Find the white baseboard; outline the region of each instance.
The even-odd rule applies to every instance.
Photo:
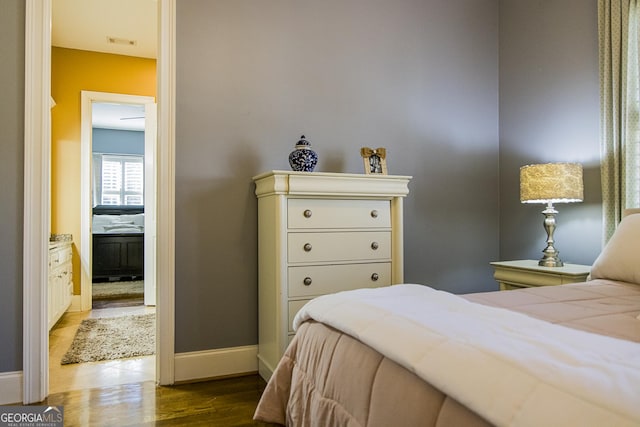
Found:
[[[81,308],[82,307],[81,302],[81,295],[73,295],[71,300],[71,304],[67,310],[69,312],[77,312],[82,311]]]
[[[218,377],[229,376],[258,371],[257,352],[258,348],[256,344],[251,346],[246,346],[194,352],[182,353],[175,354],[175,382],[203,380]]]
[[[0,373],[0,405],[17,404],[21,404],[23,399],[23,375],[22,371],[16,371],[14,372],[6,372]]]

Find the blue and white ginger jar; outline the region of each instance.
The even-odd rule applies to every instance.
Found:
[[[290,165],[293,171],[312,172],[314,169],[318,161],[318,156],[311,148],[310,142],[306,140],[303,134],[295,146],[295,150],[290,153],[289,160]]]

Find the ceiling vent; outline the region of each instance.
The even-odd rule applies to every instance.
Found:
[[[108,44],[113,44],[131,46],[135,46],[137,45],[137,41],[128,39],[113,37],[107,36],[107,40]]]

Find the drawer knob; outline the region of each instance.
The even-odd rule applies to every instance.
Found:
[[[304,285],[306,286],[310,286],[312,283],[312,279],[309,277],[305,277],[303,281]]]
[[[375,282],[376,281],[380,278],[379,277],[378,273],[373,273],[371,276],[371,280]]]
[[[375,241],[371,243],[371,248],[372,250],[376,250],[380,247],[379,246],[378,242],[375,242]]]
[[[312,215],[312,211],[308,209],[306,209],[303,213],[304,217],[306,218],[310,218]]]
[[[370,214],[372,218],[377,218],[378,216],[378,211],[376,210],[372,210]]]
[[[312,249],[312,245],[310,243],[306,243],[303,247],[304,251],[306,252],[310,252]]]

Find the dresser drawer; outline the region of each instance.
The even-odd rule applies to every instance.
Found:
[[[49,249],[49,266],[53,268],[57,267],[59,265],[71,260],[72,256],[72,252],[71,245],[66,245],[60,246],[53,247]]]
[[[323,199],[288,199],[288,228],[293,229],[330,228],[391,228],[390,200],[345,200]]]
[[[359,264],[288,267],[288,297],[292,298],[305,297],[313,297],[325,294],[354,289],[387,286],[391,284],[391,263],[369,263],[365,264]]]
[[[62,261],[61,260],[61,251],[57,249],[50,249],[48,259],[49,257],[49,266],[50,268],[54,268],[60,265]]]
[[[372,260],[385,260],[391,258],[391,231],[382,231],[380,232],[363,232],[289,233],[287,237],[288,241],[288,263],[330,262],[337,261]]]
[[[303,300],[294,300],[288,302],[288,332],[293,334],[293,320],[298,311],[308,302],[312,299],[305,299]]]

